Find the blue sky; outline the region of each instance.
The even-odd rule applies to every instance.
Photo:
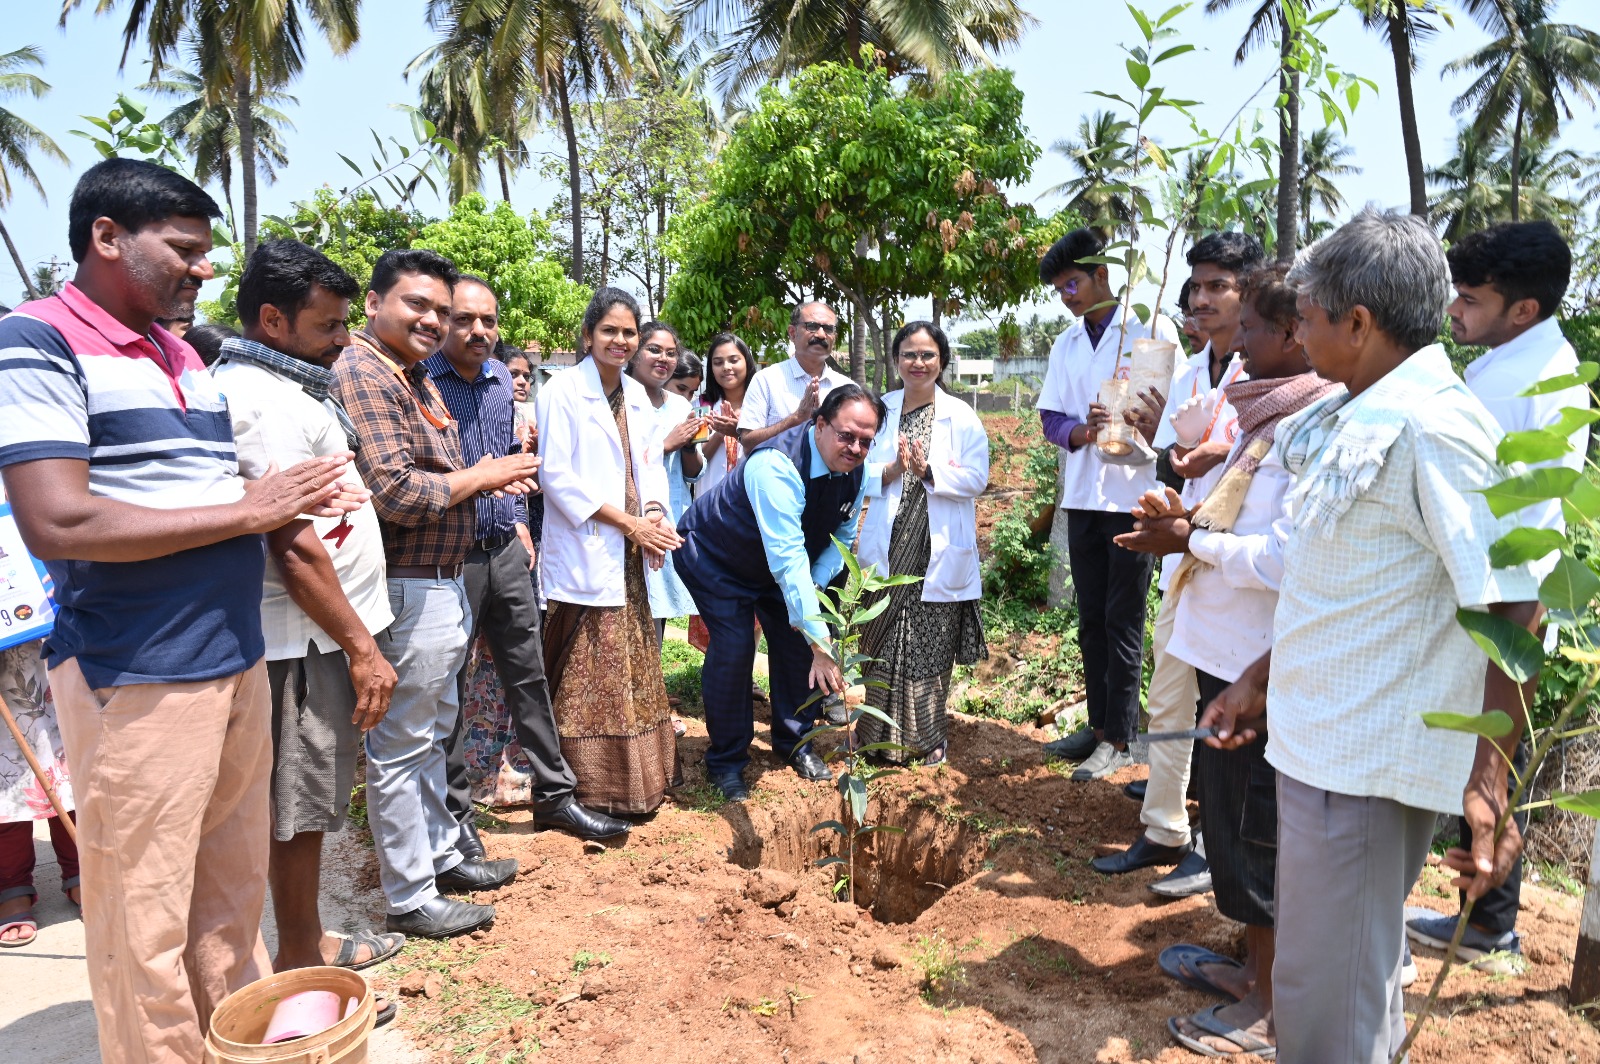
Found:
[[[306,74],[291,90],[300,105],[287,109],[297,128],[286,136],[291,161],[273,185],[261,185],[262,214],[280,213],[324,182],[339,188],[353,176],[335,154],[340,151],[364,162],[372,147],[369,129],[410,142],[407,117],[387,105],[415,102],[415,87],[401,77],[407,63],[430,44],[421,0],[368,0],[363,6],[363,37],[349,55],[335,58],[319,40],[309,48]],[[38,166],[49,200],[21,185],[2,216],[28,266],[54,258],[70,262],[66,241],[66,207],[74,177],[97,158],[89,143],[67,133],[88,126],[77,116],[108,112],[118,91],[134,90],[146,77],[136,48],[126,71],[119,73],[121,13],[98,18],[86,2],[59,28],[56,0],[7,5],[7,48],[31,43],[44,49],[50,94],[42,100],[13,97],[4,104],[53,136],[72,159],[70,167],[43,160]],[[1078,118],[1106,103],[1088,93],[1095,88],[1125,93],[1129,87],[1120,44],[1133,42],[1138,31],[1123,5],[1099,0],[1031,0],[1025,4],[1041,21],[1018,49],[1002,57],[1025,93],[1025,122],[1040,145],[1075,136]],[[1348,141],[1363,172],[1342,182],[1348,204],[1404,205],[1406,185],[1391,61],[1381,38],[1362,29],[1355,13],[1342,10],[1321,32],[1332,63],[1376,82],[1380,92],[1366,95],[1352,118]],[[1179,96],[1202,101],[1196,111],[1203,126],[1215,129],[1242,107],[1271,71],[1275,54],[1258,54],[1237,68],[1231,58],[1243,27],[1244,13],[1207,18],[1197,3],[1174,23],[1197,50],[1161,67],[1157,80]],[[1456,121],[1449,108],[1467,79],[1440,74],[1445,63],[1480,46],[1487,38],[1468,17],[1461,15],[1425,49],[1415,83],[1425,159],[1432,165],[1449,158]],[[1028,185],[1011,194],[1048,210],[1060,204],[1039,194],[1070,176],[1065,160],[1046,152]],[[537,166],[514,183],[511,200],[520,209],[546,209],[563,188],[537,176]],[[1563,131],[1564,145],[1600,154],[1600,127],[1592,110],[1584,109]],[[1556,17],[1600,30],[1600,5],[1590,0],[1563,0]],[[22,288],[9,261],[0,258],[0,303],[19,301]],[[1258,108],[1271,136],[1270,91],[1245,110],[1249,122]],[[536,151],[560,152],[553,130],[535,140]],[[1317,108],[1307,108],[1307,134],[1322,122]],[[1168,129],[1156,139],[1179,143],[1180,130]],[[423,199],[422,210],[440,213],[444,205]],[[170,105],[153,101],[152,117]]]

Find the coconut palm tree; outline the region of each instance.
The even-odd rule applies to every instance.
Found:
[[[227,103],[234,112],[240,157],[244,255],[248,257],[257,246],[257,190],[258,146],[256,141],[255,100],[260,93],[289,86],[304,67],[308,19],[336,54],[346,53],[359,38],[359,0],[131,0],[123,32],[123,65],[135,43],[142,39],[147,47],[151,80],[159,78],[181,46],[198,40],[197,69],[211,104]],[[63,0],[62,25],[84,0]],[[119,0],[97,0],[97,14],[114,10]]]
[[[35,152],[65,164],[69,161],[61,148],[45,133],[9,109],[0,106],[0,209],[9,204],[13,191],[13,177],[33,187],[43,199],[47,194],[29,156]],[[0,99],[21,94],[41,99],[50,89],[50,85],[29,70],[43,66],[43,52],[35,46],[26,46],[0,54]],[[38,298],[40,294],[4,224],[0,221],[0,233],[30,299]]]
[[[215,181],[221,186],[231,219],[233,211],[232,190],[235,158],[240,148],[233,106],[226,102],[209,102],[205,85],[199,75],[187,70],[172,70],[143,87],[154,93],[183,100],[158,123],[194,160],[195,179],[202,185]],[[281,90],[264,89],[253,99],[252,108],[257,173],[270,183],[275,181],[277,169],[289,163],[282,133],[295,127],[279,107],[297,105],[297,98]]]
[[[1134,210],[1126,195],[1117,189],[1121,175],[1131,169],[1131,147],[1125,139],[1133,125],[1107,111],[1097,111],[1080,119],[1077,140],[1057,140],[1048,150],[1064,157],[1076,172],[1076,176],[1044,191],[1043,195],[1070,197],[1065,209],[1077,211],[1091,224],[1114,232],[1130,225],[1134,219]]]
[[[861,48],[866,44],[883,53],[885,66],[892,75],[914,73],[937,77],[946,71],[990,64],[993,54],[1015,45],[1036,20],[1015,0],[681,0],[678,11],[697,27],[705,25],[729,40],[722,59],[723,84],[731,97],[815,63],[830,60],[859,64]]]
[[[1511,180],[1513,150],[1504,139],[1485,141],[1473,123],[1459,128],[1454,156],[1438,167],[1428,170],[1428,182],[1435,190],[1430,213],[1431,222],[1441,227],[1444,238],[1453,242],[1470,233],[1512,218],[1513,194]],[[1520,177],[1515,199],[1520,202],[1520,216],[1535,219],[1548,219],[1568,229],[1576,216],[1600,195],[1600,185],[1592,180],[1597,160],[1569,149],[1554,149],[1543,141],[1526,137],[1518,150]]]
[[[1454,114],[1471,113],[1476,131],[1485,139],[1511,132],[1509,186],[1511,221],[1521,218],[1524,138],[1552,142],[1562,122],[1574,118],[1573,99],[1594,109],[1596,89],[1600,89],[1600,33],[1574,24],[1560,24],[1549,21],[1556,0],[1464,0],[1463,6],[1495,40],[1476,51],[1446,65],[1445,72],[1470,72],[1477,76],[1451,108]]]
[[[1355,154],[1354,149],[1343,143],[1332,127],[1325,127],[1311,134],[1303,146],[1299,178],[1300,210],[1304,241],[1308,244],[1332,225],[1328,220],[1312,221],[1312,209],[1315,204],[1326,215],[1332,217],[1344,208],[1344,200],[1338,186],[1339,179],[1361,173],[1361,168],[1345,161]]]
[[[1295,253],[1298,228],[1300,153],[1300,70],[1291,62],[1298,43],[1290,20],[1284,17],[1284,6],[1292,4],[1302,14],[1315,5],[1316,0],[1250,0],[1257,5],[1252,12],[1234,58],[1236,64],[1242,64],[1251,52],[1275,37],[1279,46],[1279,161],[1276,224],[1278,262],[1292,261]],[[1217,14],[1237,7],[1242,0],[1207,0],[1207,14]]]
[[[1425,172],[1414,100],[1413,79],[1417,69],[1417,55],[1421,45],[1437,34],[1437,28],[1429,17],[1438,10],[1432,0],[1352,0],[1361,14],[1364,25],[1380,34],[1389,46],[1394,66],[1403,146],[1406,160],[1411,213],[1427,217],[1428,211]]]
[[[561,122],[568,158],[568,186],[572,220],[572,279],[583,281],[583,226],[581,174],[573,106],[586,95],[615,91],[632,80],[636,61],[649,64],[649,51],[636,46],[640,24],[662,25],[666,17],[654,0],[428,0],[427,24],[441,35],[437,44],[412,64],[411,70],[425,70],[443,62],[459,72],[473,69],[474,62],[482,62],[478,85],[486,101],[496,101],[496,108],[462,106],[455,114],[487,135],[497,132],[489,120],[497,113],[531,114],[536,107],[555,114]],[[464,92],[472,91],[472,79],[458,73],[456,84]]]

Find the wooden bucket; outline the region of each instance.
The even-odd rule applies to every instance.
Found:
[[[205,1064],[366,1064],[367,1043],[376,1019],[375,996],[361,974],[344,968],[326,966],[298,969],[262,978],[230,994],[214,1012],[205,1044]],[[355,1011],[330,1028],[306,1037],[270,1045],[261,1043],[278,1002],[287,996],[306,991],[331,991],[347,1002],[352,997],[360,999]]]

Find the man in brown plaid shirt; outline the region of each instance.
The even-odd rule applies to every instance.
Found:
[[[394,622],[376,640],[398,677],[388,716],[366,734],[368,811],[387,905],[389,930],[436,938],[465,933],[492,922],[494,907],[446,898],[443,893],[496,889],[515,877],[516,860],[464,859],[458,849],[459,825],[446,806],[445,743],[460,713],[455,678],[465,659],[470,626],[461,563],[474,543],[476,498],[481,492],[532,492],[539,459],[529,453],[489,458],[464,469],[456,426],[421,364],[443,341],[458,271],[451,261],[432,251],[413,249],[386,252],[375,265],[366,298],[367,325],[336,363],[334,393],[351,417],[359,441],[356,460],[380,519]]]

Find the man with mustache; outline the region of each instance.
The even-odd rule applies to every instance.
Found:
[[[385,546],[388,597],[396,619],[377,639],[398,678],[388,714],[366,734],[367,802],[391,931],[440,938],[469,932],[493,921],[494,907],[449,899],[443,893],[498,889],[515,877],[516,860],[465,859],[459,849],[460,827],[447,802],[445,743],[460,713],[455,677],[465,660],[469,623],[462,563],[473,546],[477,497],[501,492],[526,494],[540,460],[524,453],[488,457],[470,466],[462,460],[459,431],[422,364],[441,344],[459,271],[447,258],[423,248],[387,251],[375,264],[365,303],[367,324],[334,366],[334,393],[348,411],[360,442],[356,465],[372,492]]]
[[[387,594],[383,548],[377,515],[368,507],[344,520],[297,520],[267,535],[273,564],[267,567],[261,612],[273,713],[273,832],[269,870],[279,937],[275,971],[322,965],[367,968],[400,950],[405,936],[364,931],[350,938],[325,931],[317,908],[323,835],[344,827],[361,737],[386,714],[396,677],[373,638],[394,620]],[[225,340],[212,374],[228,402],[242,472],[249,477],[314,456],[345,453],[358,446],[348,416],[331,398],[332,367],[350,341],[345,321],[359,286],[342,268],[308,245],[288,239],[262,243],[248,261],[239,282],[237,304],[244,336]],[[361,484],[353,463],[343,472],[347,482]],[[394,1014],[392,1006],[383,1006],[380,1023]]]
[[[789,335],[794,353],[791,358],[762,370],[750,381],[737,426],[740,441],[746,452],[787,430],[811,423],[823,399],[832,388],[851,382],[848,376],[828,366],[838,331],[838,316],[825,302],[816,301],[797,305],[792,311]]]
[[[218,205],[190,180],[151,162],[111,158],[85,171],[72,195],[67,236],[78,270],[58,295],[25,304],[0,322],[0,469],[25,544],[52,572],[57,615],[44,649],[75,794],[81,858],[86,956],[104,1062],[199,1061],[209,1016],[225,996],[271,971],[259,926],[268,881],[270,710],[260,608],[264,561],[261,536],[305,514],[333,517],[358,507],[361,493],[342,493],[337,483],[351,454],[343,449],[250,481],[241,481],[226,404],[194,351],[155,320],[190,315],[200,284],[214,274],[208,257]]]
[[[576,778],[562,753],[545,672],[539,611],[530,573],[535,557],[524,496],[487,496],[475,500],[474,542],[463,563],[472,641],[480,631],[486,634],[519,742],[532,767],[535,820],[540,826],[564,829],[582,838],[599,839],[627,833],[630,823],[588,809],[575,800]],[[467,464],[523,450],[515,429],[514,386],[506,365],[491,356],[499,344],[498,298],[481,277],[463,276],[453,290],[447,331],[442,349],[423,364],[460,428],[461,451]],[[486,852],[477,834],[463,747],[463,717],[459,713],[446,745],[449,808],[460,824],[460,850],[467,858],[482,858]],[[466,667],[457,676],[458,700],[465,707]]]

